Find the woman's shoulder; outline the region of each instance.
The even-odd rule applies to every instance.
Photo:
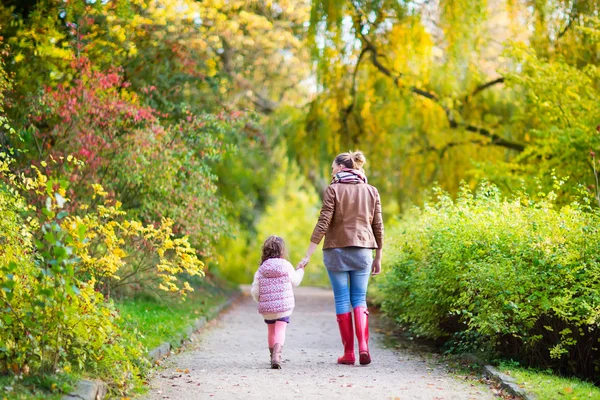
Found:
[[[373,192],[378,194],[379,193],[377,188],[375,186],[368,184],[365,185],[368,186],[369,190]]]

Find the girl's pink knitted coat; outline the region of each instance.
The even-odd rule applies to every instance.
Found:
[[[259,314],[269,314],[286,312],[293,310],[295,304],[294,295],[288,269],[291,265],[287,260],[280,258],[274,258],[263,261],[257,272],[257,278],[259,286],[258,307]]]

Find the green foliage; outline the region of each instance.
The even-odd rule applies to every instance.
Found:
[[[577,185],[582,184],[590,187],[592,192],[597,192],[597,184],[594,169],[597,168],[594,152],[600,148],[600,111],[597,106],[600,102],[600,71],[594,63],[579,65],[559,55],[554,60],[541,56],[523,43],[514,43],[507,53],[515,63],[515,67],[509,69],[505,74],[509,88],[523,91],[523,97],[519,102],[519,107],[513,118],[514,128],[527,132],[524,139],[531,144],[520,154],[506,163],[489,163],[483,170],[485,175],[509,190],[517,186],[520,180],[526,180],[528,187],[534,187],[537,180],[541,181],[546,189],[552,187],[551,170],[571,178],[566,189],[572,193],[576,192]],[[600,41],[591,38],[594,32],[600,32],[600,24],[587,20],[578,30],[582,40],[589,41],[591,45],[599,46]]]
[[[0,395],[3,399],[26,400],[59,400],[67,393],[75,387],[77,379],[77,375],[60,373],[55,375],[13,376],[0,376]]]
[[[594,366],[578,356],[580,351],[598,352],[590,341],[597,335],[600,305],[597,286],[600,281],[600,264],[598,257],[600,214],[590,210],[589,205],[576,203],[560,207],[555,205],[556,196],[553,191],[536,199],[523,194],[512,199],[504,199],[496,186],[483,182],[475,196],[464,186],[455,202],[441,190],[435,189],[437,200],[411,212],[391,234],[393,251],[382,289],[385,295],[383,309],[399,322],[409,324],[417,334],[433,338],[447,337],[459,331],[472,331],[487,338],[505,353],[515,353],[527,361],[567,369],[571,372],[589,376],[595,376]]]

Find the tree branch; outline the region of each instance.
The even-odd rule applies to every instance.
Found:
[[[451,148],[466,145],[475,144],[484,146],[490,144],[483,141],[474,139],[463,142],[450,142],[446,144],[440,148],[438,148],[432,145],[429,145],[417,151],[407,154],[408,157],[416,156],[418,155],[422,155],[428,152],[434,152],[438,153],[440,159],[442,159],[447,151]]]
[[[569,13],[569,20],[567,24],[561,31],[557,36],[557,40],[562,38],[570,28],[572,25],[573,21],[577,18],[578,14],[577,7],[577,1],[574,1],[570,12]]]
[[[482,91],[495,85],[500,84],[505,82],[505,78],[504,77],[500,77],[493,80],[480,85],[471,93],[470,97],[474,96],[481,92]]]
[[[413,86],[409,88],[414,94],[431,100],[440,106],[444,111],[448,120],[449,126],[454,129],[462,128],[469,131],[491,139],[492,144],[522,152],[526,148],[522,144],[505,139],[495,134],[484,128],[477,127],[469,124],[459,123],[454,118],[450,109],[442,104],[439,98],[436,94],[422,90]],[[352,2],[356,12],[356,17],[355,22],[358,26],[357,30],[363,44],[363,49],[371,53],[371,61],[376,68],[385,75],[393,79],[394,84],[399,88],[402,87],[400,80],[403,74],[394,75],[391,70],[381,63],[378,59],[379,55],[375,46],[363,32],[364,26],[362,22],[362,17],[363,13],[355,2]],[[479,86],[472,94],[476,94],[494,85],[504,82],[504,78],[500,77],[495,80]]]
[[[349,105],[343,111],[342,122],[347,133],[351,132],[348,126],[348,120],[351,115],[353,115],[353,110],[355,105],[357,88],[356,86],[357,80],[357,76],[360,66],[362,60],[364,56],[367,52],[367,48],[363,47],[359,56],[353,72],[352,84],[351,91],[351,101]],[[359,132],[351,138],[352,142],[356,144],[358,136],[362,133],[363,129],[359,116],[355,115],[354,116],[357,124],[359,128]]]
[[[410,91],[417,95],[431,100],[442,107],[447,117],[450,128],[456,129],[461,128],[488,138],[491,139],[492,144],[521,152],[525,149],[525,145],[505,139],[496,134],[495,134],[484,128],[478,127],[468,124],[460,123],[455,120],[450,109],[440,103],[440,99],[436,94],[419,89],[411,86]],[[371,52],[373,63],[376,68],[381,72],[394,80],[394,84],[398,87],[401,87],[399,80],[401,76],[393,77],[391,71],[380,63],[377,59],[377,55],[372,44],[367,44],[367,46]],[[500,83],[498,78],[494,84]],[[487,88],[493,85],[492,84],[488,84]]]

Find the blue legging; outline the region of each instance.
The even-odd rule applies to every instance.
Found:
[[[356,307],[361,306],[366,307],[366,295],[370,273],[369,267],[361,270],[338,272],[333,272],[328,270],[328,273],[334,294],[336,314],[343,314],[351,311]]]

